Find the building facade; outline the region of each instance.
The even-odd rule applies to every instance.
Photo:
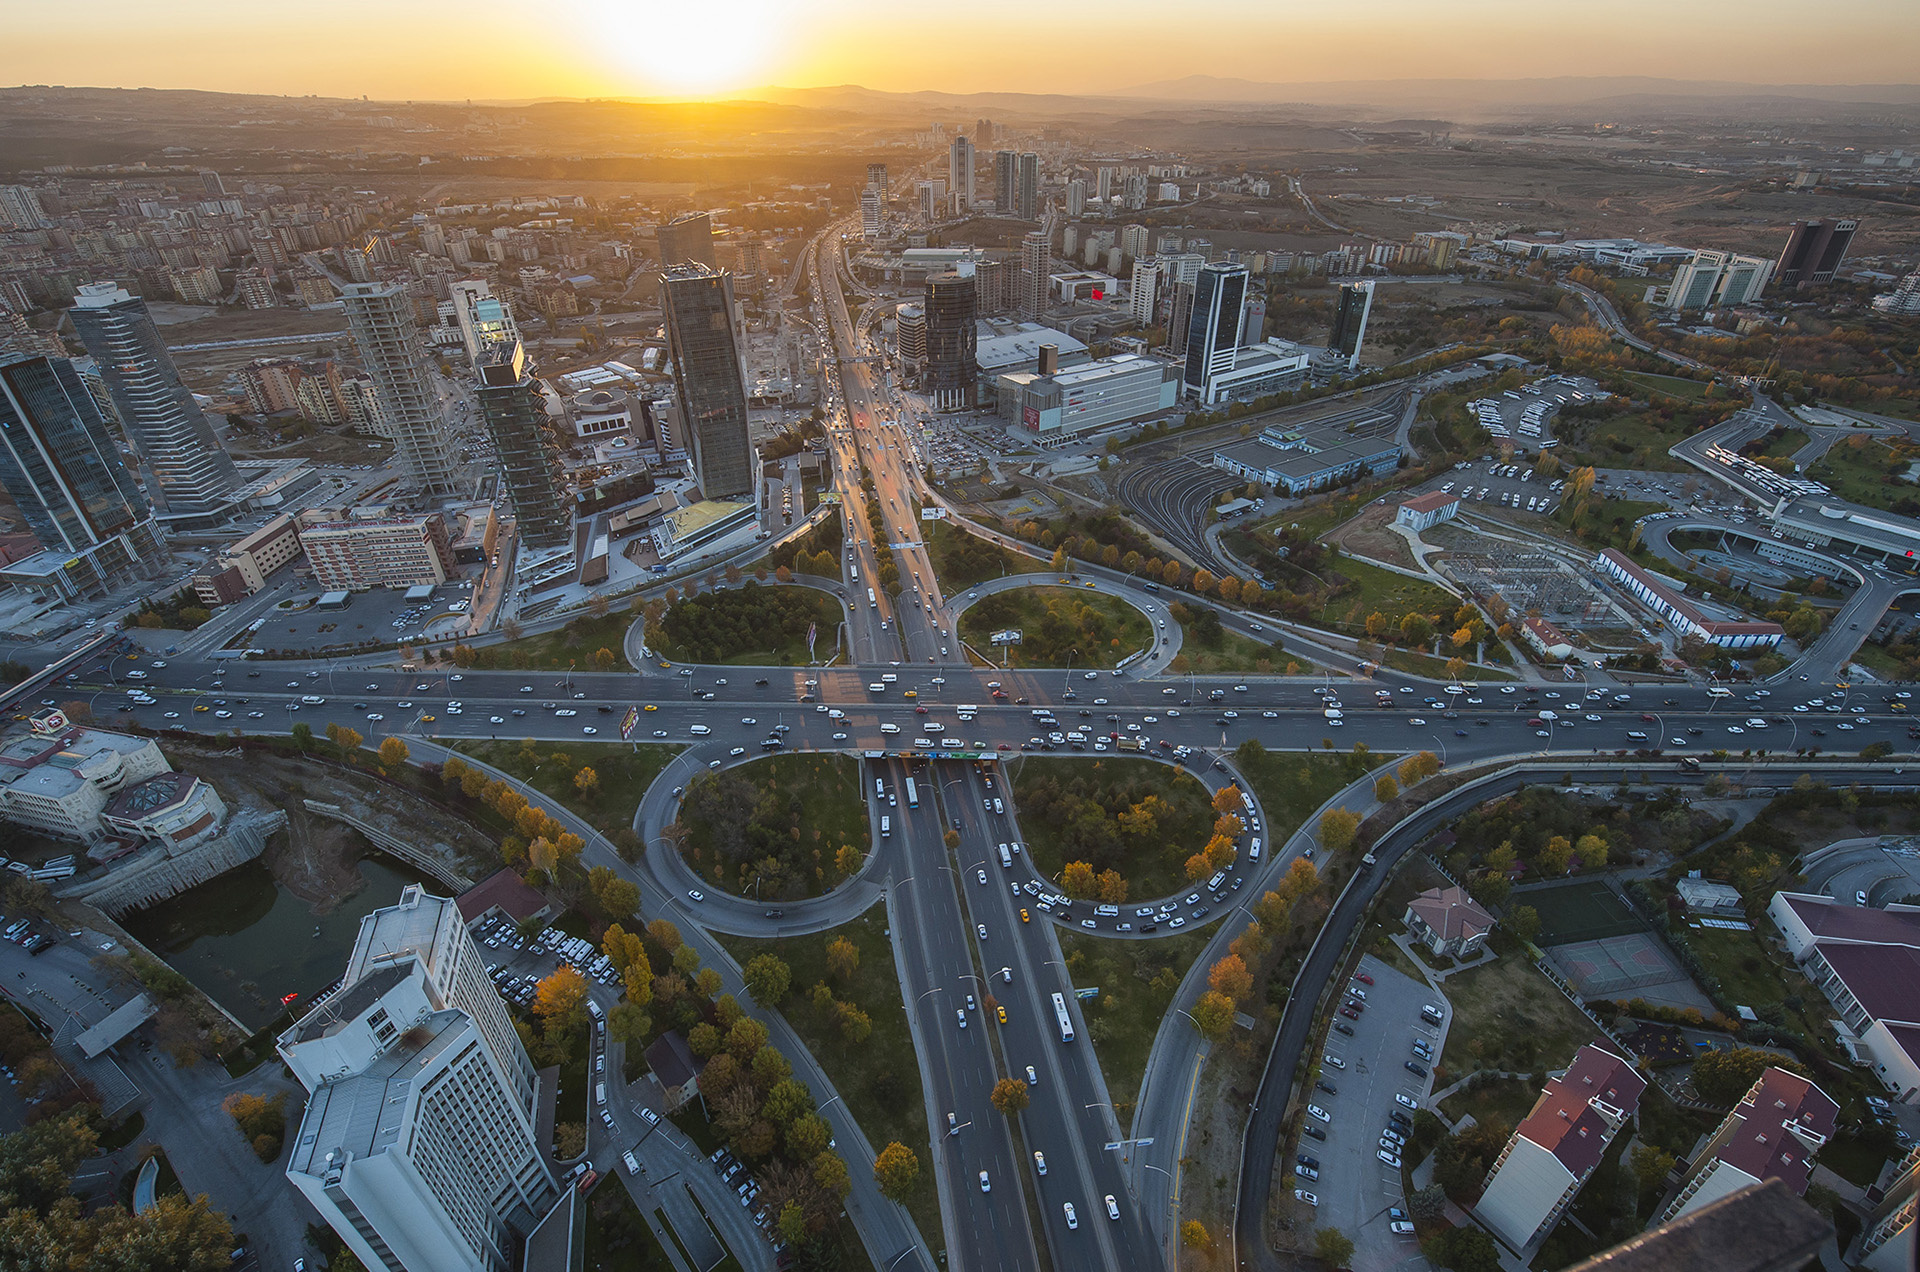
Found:
[[[1001,375],[997,394],[1003,415],[1036,435],[1043,446],[1064,444],[1079,434],[1112,424],[1152,418],[1174,409],[1178,399],[1178,374],[1172,364],[1134,354],[1123,354],[1048,374],[1024,372]]]
[[[714,249],[711,216],[705,212],[688,212],[659,227],[657,232],[662,269],[668,270],[681,265],[698,264],[711,271],[717,269],[717,259]]]
[[[515,512],[517,534],[522,542],[532,548],[556,547],[569,542],[573,524],[571,501],[565,488],[558,444],[542,390],[518,338],[486,345],[475,363],[476,396],[481,416],[492,439],[504,484]]]
[[[671,267],[662,275],[662,289],[682,432],[680,442],[690,450],[696,478],[707,500],[745,495],[753,491],[752,458],[743,365],[735,324],[731,274],[697,264],[683,264]]]
[[[1693,1155],[1680,1189],[1659,1217],[1663,1223],[1755,1183],[1780,1178],[1798,1195],[1804,1195],[1811,1176],[1814,1156],[1834,1133],[1839,1106],[1807,1078],[1769,1066],[1721,1124],[1704,1147]]]
[[[393,441],[396,457],[411,484],[424,495],[435,496],[455,494],[458,480],[446,431],[445,413],[427,367],[426,356],[416,331],[410,295],[401,285],[352,283],[340,295],[347,321],[378,400],[381,434]]]
[[[1185,359],[1183,371],[1183,386],[1188,396],[1202,397],[1210,380],[1233,368],[1235,355],[1239,347],[1245,300],[1250,276],[1245,266],[1230,261],[1203,265],[1197,273],[1192,305],[1184,335]]]
[[[1775,277],[1783,287],[1802,288],[1831,282],[1844,258],[1858,227],[1858,221],[1850,219],[1832,220],[1814,219],[1793,222],[1789,229],[1789,236],[1774,271]]]
[[[43,551],[5,565],[0,578],[66,600],[101,594],[128,578],[153,578],[168,566],[164,538],[137,482],[122,460],[111,431],[77,369],[69,361],[41,356],[11,359],[0,354],[0,482]]]
[[[949,183],[960,211],[965,212],[971,209],[975,187],[975,145],[965,134],[955,136],[950,148],[949,163]]]
[[[1460,959],[1475,957],[1484,946],[1494,926],[1494,918],[1458,885],[1425,890],[1409,901],[1403,920],[1410,936],[1438,956]]]
[[[936,409],[946,411],[968,409],[974,404],[977,375],[976,281],[970,272],[950,271],[928,277],[925,286],[925,308],[926,370],[923,379],[924,392]]]
[[[57,709],[36,716],[28,731],[0,740],[0,821],[25,826],[52,837],[94,844],[114,833],[101,817],[118,793],[172,770],[153,738],[140,738],[72,725]]]
[[[209,607],[226,603],[260,591],[273,573],[298,558],[302,552],[298,526],[291,516],[283,514],[272,519],[262,527],[223,549],[218,556],[213,570],[194,577],[196,595]],[[230,576],[230,581],[216,582],[223,576]]]
[[[217,440],[205,415],[181,380],[144,302],[113,283],[81,285],[70,319],[100,372],[127,435],[153,483],[153,495],[171,516],[215,517],[231,514],[240,480],[235,465]]]
[[[1345,357],[1350,371],[1358,366],[1373,297],[1374,284],[1370,279],[1341,285],[1334,323],[1328,347],[1332,351]]]
[[[1456,495],[1434,492],[1405,501],[1399,505],[1395,518],[1395,524],[1404,526],[1417,532],[1443,521],[1452,519],[1459,512],[1460,500]]]
[[[1667,623],[1683,636],[1696,637],[1711,645],[1732,649],[1772,648],[1786,635],[1781,625],[1770,622],[1724,620],[1713,617],[1654,577],[1616,549],[1608,548],[1595,561],[1594,568],[1617,582],[1644,607]]]
[[[409,516],[369,516],[336,521],[323,511],[302,515],[299,534],[316,582],[325,590],[352,591],[383,587],[400,589],[444,583],[454,568],[454,559],[446,526],[440,514]]]

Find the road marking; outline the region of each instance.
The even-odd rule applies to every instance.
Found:
[[[1169,1201],[1170,1208],[1177,1212],[1180,1202],[1180,1194],[1182,1185],[1184,1149],[1190,1125],[1191,1110],[1197,1091],[1197,1084],[1203,1063],[1210,1050],[1209,1046],[1203,1044],[1202,1048],[1197,1052],[1189,1082],[1189,1086],[1181,1120],[1181,1130],[1176,1148],[1175,1165],[1172,1177],[1173,1181]]]

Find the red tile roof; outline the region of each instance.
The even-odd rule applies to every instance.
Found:
[[[1920,947],[1920,909],[1883,909],[1841,903],[1835,899],[1804,894],[1784,893],[1781,898],[1816,940]]]
[[[1816,941],[1813,946],[1869,1016],[1877,1020],[1920,1023],[1920,949],[1907,946],[1822,941]]]
[[[1409,909],[1446,941],[1467,939],[1491,929],[1495,923],[1493,917],[1470,898],[1464,888],[1453,886],[1424,891],[1409,902]]]
[[[1702,610],[1689,598],[1673,590],[1617,549],[1607,548],[1601,554],[1602,558],[1614,563],[1629,576],[1647,588],[1666,603],[1712,635],[1767,635],[1784,634],[1784,627],[1769,621],[1743,621],[1719,619]]]
[[[1419,512],[1435,511],[1458,502],[1458,496],[1437,492],[1433,492],[1403,502],[1400,507]]]
[[[488,878],[479,882],[455,899],[464,921],[470,923],[497,906],[510,918],[518,923],[544,913],[550,908],[540,893],[526,884],[513,869],[504,868]]]
[[[1758,1180],[1779,1178],[1804,1195],[1810,1175],[1815,1148],[1788,1129],[1789,1123],[1820,1138],[1813,1145],[1831,1137],[1835,1128],[1839,1105],[1807,1079],[1778,1068],[1768,1068],[1732,1115],[1742,1120],[1718,1154],[1718,1159]]]
[[[1552,1153],[1575,1178],[1582,1178],[1598,1163],[1613,1127],[1590,1106],[1596,1098],[1630,1118],[1647,1083],[1627,1060],[1590,1043],[1579,1050],[1565,1075],[1552,1079],[1528,1116],[1520,1125],[1518,1133]]]

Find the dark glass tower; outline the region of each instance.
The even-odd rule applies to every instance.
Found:
[[[976,279],[970,274],[948,271],[928,276],[925,287],[926,361],[925,392],[938,410],[963,409],[973,404],[978,376],[976,315],[977,311]]]
[[[753,488],[752,459],[743,369],[733,318],[731,274],[694,264],[671,267],[662,275],[662,287],[681,423],[682,440],[692,454],[696,478],[706,499],[750,494]]]
[[[1186,353],[1183,384],[1186,391],[1199,396],[1210,377],[1232,369],[1239,341],[1250,274],[1246,266],[1230,262],[1216,262],[1201,266],[1196,280],[1186,336]]]
[[[567,542],[573,525],[570,504],[563,483],[558,444],[545,408],[543,392],[518,339],[486,345],[476,363],[477,396],[482,416],[494,444],[509,497],[514,507],[519,540],[531,548],[558,547]]]

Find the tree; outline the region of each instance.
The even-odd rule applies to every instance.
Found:
[[[556,1158],[563,1162],[580,1156],[585,1152],[587,1144],[587,1132],[584,1123],[576,1122],[565,1122],[554,1125],[554,1153]]]
[[[1064,546],[1054,551],[1051,561],[1051,567],[1054,572],[1061,573],[1066,571],[1068,563],[1068,555]]]
[[[1319,1258],[1335,1268],[1345,1268],[1355,1252],[1355,1243],[1337,1228],[1321,1228],[1315,1234],[1315,1251]]]
[[[652,986],[652,971],[644,940],[637,932],[628,932],[618,923],[612,923],[607,929],[602,941],[603,951],[623,980],[630,1000],[644,1007],[651,1000]]]
[[[1376,780],[1374,790],[1375,798],[1382,803],[1387,803],[1398,797],[1401,789],[1391,774],[1383,774]]]
[[[1027,1084],[1019,1079],[1003,1078],[996,1082],[990,1097],[994,1107],[1005,1115],[1011,1117],[1027,1108],[1030,1100]]]
[[[1731,1106],[1740,1100],[1768,1067],[1777,1067],[1792,1073],[1804,1074],[1804,1068],[1795,1061],[1773,1053],[1749,1048],[1708,1051],[1695,1059],[1692,1070],[1692,1085],[1703,1100],[1719,1106]]]
[[[329,725],[329,735],[345,756],[350,756],[360,748],[364,740],[363,735],[351,727],[341,726],[336,729]]]
[[[1223,994],[1237,1004],[1246,998],[1252,987],[1252,975],[1239,955],[1230,953],[1214,964],[1209,972],[1209,984],[1211,989]]]
[[[1208,990],[1195,1002],[1190,1018],[1197,1031],[1210,1042],[1217,1043],[1224,1041],[1229,1035],[1234,1021],[1235,1007],[1233,1000],[1226,995],[1215,990]]]
[[[1512,935],[1524,942],[1532,942],[1540,930],[1541,924],[1540,916],[1534,907],[1525,905],[1514,906],[1507,916],[1507,926]]]
[[[592,660],[596,669],[602,671],[610,670],[614,666],[615,656],[611,649],[602,646],[593,653]]]
[[[1072,861],[1067,864],[1062,875],[1062,888],[1069,897],[1076,899],[1085,899],[1093,896],[1096,888],[1096,877],[1092,865],[1083,861]]]
[[[311,726],[303,722],[293,725],[291,732],[291,737],[296,746],[303,751],[312,750],[315,740]]]
[[[1110,869],[1101,872],[1097,879],[1096,897],[1099,901],[1106,904],[1121,904],[1127,900],[1128,890],[1128,882],[1118,871]]]
[[[860,954],[858,947],[845,936],[838,936],[829,942],[826,948],[826,961],[828,974],[843,983],[851,980],[859,968]]]
[[[775,955],[769,953],[756,956],[744,966],[743,975],[748,992],[755,1002],[764,1007],[772,1006],[784,999],[790,987],[791,973],[789,966]]]
[[[1426,616],[1418,613],[1410,613],[1402,617],[1399,628],[1402,641],[1409,646],[1423,646],[1432,636],[1432,625]]]
[[[409,759],[410,751],[403,739],[390,736],[382,741],[377,752],[382,767],[389,775],[395,772]]]
[[[1478,1228],[1450,1228],[1422,1244],[1421,1253],[1433,1264],[1459,1272],[1499,1272],[1501,1265],[1497,1246],[1488,1234]]]
[[[1180,1230],[1181,1242],[1189,1248],[1203,1252],[1210,1252],[1213,1247],[1213,1238],[1203,1222],[1197,1219],[1183,1221]]]
[[[812,1157],[812,1178],[816,1186],[839,1201],[844,1201],[851,1192],[851,1178],[844,1159],[829,1149],[822,1149]]]
[[[1410,787],[1433,776],[1439,772],[1440,766],[1438,759],[1431,751],[1421,751],[1403,760],[1398,769],[1400,781],[1405,786]]]
[[[1643,1144],[1635,1146],[1631,1154],[1631,1166],[1642,1192],[1650,1190],[1661,1183],[1676,1164],[1676,1157],[1656,1145]]]
[[[1211,805],[1215,812],[1221,815],[1240,815],[1245,807],[1245,799],[1237,786],[1227,785],[1216,791],[1211,800]]]
[[[863,863],[863,855],[856,847],[844,843],[835,853],[835,867],[842,877],[850,878],[858,872]]]
[[[1541,873],[1550,876],[1558,876],[1566,872],[1571,862],[1572,848],[1570,841],[1565,836],[1553,835],[1537,855],[1534,864]]]
[[[908,1147],[896,1141],[890,1143],[876,1156],[873,1173],[876,1183],[883,1195],[897,1202],[903,1202],[914,1192],[920,1168],[918,1158]]]
[[[576,790],[582,794],[591,797],[599,791],[600,783],[596,770],[589,766],[584,766],[574,775],[574,783]]]
[[[1318,825],[1319,838],[1323,847],[1330,852],[1336,853],[1344,851],[1353,846],[1359,824],[1358,815],[1344,808],[1337,807],[1329,809],[1321,815]]]
[[[1604,832],[1591,832],[1580,837],[1574,847],[1574,854],[1583,869],[1596,869],[1607,865],[1609,849],[1608,841]]]
[[[840,1003],[839,1021],[842,1037],[848,1044],[856,1046],[865,1042],[871,1034],[872,1024],[870,1016],[864,1011],[850,1003]]]
[[[584,1026],[587,987],[585,978],[571,966],[564,964],[538,983],[533,1004],[533,1012],[542,1019],[549,1034],[561,1033]]]

